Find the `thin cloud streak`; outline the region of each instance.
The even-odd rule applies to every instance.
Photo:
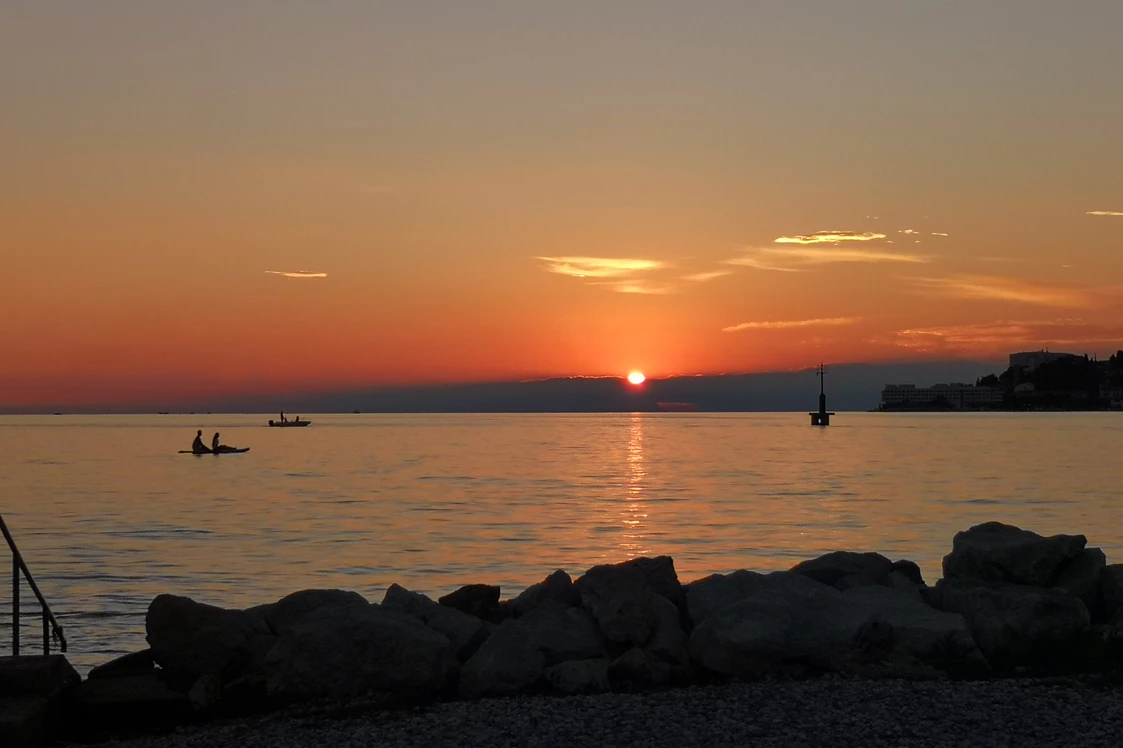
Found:
[[[966,275],[946,278],[918,277],[909,279],[919,291],[956,298],[999,301],[1008,301],[1045,306],[1067,308],[1079,308],[1091,305],[1088,292],[1082,289],[1010,278]]]
[[[803,268],[787,267],[768,263],[760,259],[747,254],[746,256],[725,260],[724,264],[769,271],[790,272],[803,272]]]
[[[1123,217],[1123,211],[1098,211],[1088,211],[1085,215],[1096,216],[1100,216],[1119,217]]]
[[[932,257],[927,255],[872,249],[854,248],[834,246],[830,247],[799,246],[797,247],[765,247],[747,251],[743,256],[723,261],[727,264],[763,270],[790,272],[800,272],[817,265],[836,263],[882,263],[887,262],[921,264],[932,262]]]
[[[838,318],[824,318],[800,320],[768,321],[761,321],[747,322],[723,328],[721,332],[737,332],[747,330],[766,330],[799,328],[823,326],[839,326],[856,324],[862,319],[858,317],[840,317]]]
[[[717,271],[703,272],[690,275],[684,277],[683,280],[700,283],[726,276],[732,274],[732,271],[726,270],[721,270]]]
[[[660,269],[666,267],[665,263],[653,260],[618,258],[605,258],[570,256],[566,257],[536,257],[547,264],[546,268],[548,272],[576,277],[603,278],[624,277],[639,272]]]
[[[264,273],[277,275],[288,278],[303,279],[311,279],[326,278],[328,274],[321,272],[317,272],[304,270],[292,271],[265,270]]]
[[[646,295],[664,295],[674,293],[677,289],[675,286],[667,284],[654,284],[641,281],[617,281],[613,282],[594,282],[589,285],[605,286],[613,291],[620,293]]]
[[[808,245],[819,244],[837,244],[841,242],[854,241],[862,242],[886,238],[885,234],[873,232],[829,231],[822,231],[807,235],[781,236],[774,240],[775,243]]]
[[[1092,324],[1080,318],[1062,318],[1049,320],[1025,321],[1014,320],[983,323],[903,329],[893,333],[893,345],[914,350],[932,351],[945,350],[970,351],[1008,351],[1017,346],[1038,348],[1067,345],[1080,346],[1106,343],[1117,344],[1123,335],[1123,327]]]
[[[892,252],[872,249],[840,248],[790,247],[792,248],[765,248],[760,250],[761,253],[771,257],[793,259],[809,264],[816,264],[846,262],[881,262],[926,263],[931,262],[931,257],[924,255]]]

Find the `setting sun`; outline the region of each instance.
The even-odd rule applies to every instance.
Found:
[[[627,379],[632,385],[639,385],[643,383],[646,378],[642,372],[634,371],[628,374]]]

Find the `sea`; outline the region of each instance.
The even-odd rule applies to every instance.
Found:
[[[220,606],[249,607],[307,588],[349,588],[377,602],[392,582],[435,597],[469,583],[499,584],[507,598],[561,567],[575,577],[593,565],[670,554],[682,581],[739,569],[778,570],[831,550],[873,551],[918,562],[928,583],[934,583],[956,532],[993,519],[1046,534],[1083,533],[1113,561],[1123,561],[1123,413],[838,413],[829,429],[811,427],[806,413],[676,414],[422,415],[300,414],[313,422],[305,429],[269,429],[265,415],[0,416],[0,511],[67,638],[69,658],[80,671],[145,646],[144,613],[154,596],[169,592]],[[24,654],[41,648],[39,609],[26,584],[22,590],[21,636]],[[197,431],[251,451],[237,455],[184,455]],[[0,654],[11,650],[11,575],[5,574],[0,593]]]

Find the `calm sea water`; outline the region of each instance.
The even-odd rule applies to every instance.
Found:
[[[1083,532],[1113,560],[1122,560],[1123,417],[1118,414],[845,414],[828,429],[811,428],[805,414],[515,415],[310,415],[314,425],[304,429],[266,429],[267,416],[0,417],[0,508],[40,586],[67,631],[72,661],[81,669],[144,646],[143,612],[154,595],[167,591],[226,606],[249,607],[307,587],[346,587],[377,600],[392,581],[435,596],[471,582],[499,583],[510,595],[561,567],[576,575],[591,565],[643,555],[672,554],[682,580],[743,568],[773,570],[833,549],[873,550],[915,560],[932,582],[957,530],[994,518],[1045,533]],[[252,451],[236,456],[184,456],[197,428]],[[38,627],[26,588],[24,646],[37,647]],[[10,581],[0,585],[0,604],[9,612]],[[0,632],[0,648],[11,647],[8,624]]]

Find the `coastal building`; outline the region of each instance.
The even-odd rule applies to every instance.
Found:
[[[1009,354],[1009,368],[1024,368],[1030,372],[1034,371],[1040,365],[1054,361],[1069,358],[1079,358],[1077,354],[1058,352],[1053,352],[1046,350],[1038,350],[1040,351],[1020,352]]]
[[[1100,390],[1100,398],[1107,403],[1108,407],[1112,409],[1123,409],[1123,386],[1101,385]]]
[[[1004,393],[1000,388],[979,386],[962,383],[943,383],[921,388],[911,384],[888,384],[881,392],[881,407],[900,407],[912,405],[927,405],[944,402],[953,407],[967,408],[998,404],[1003,401]]]

